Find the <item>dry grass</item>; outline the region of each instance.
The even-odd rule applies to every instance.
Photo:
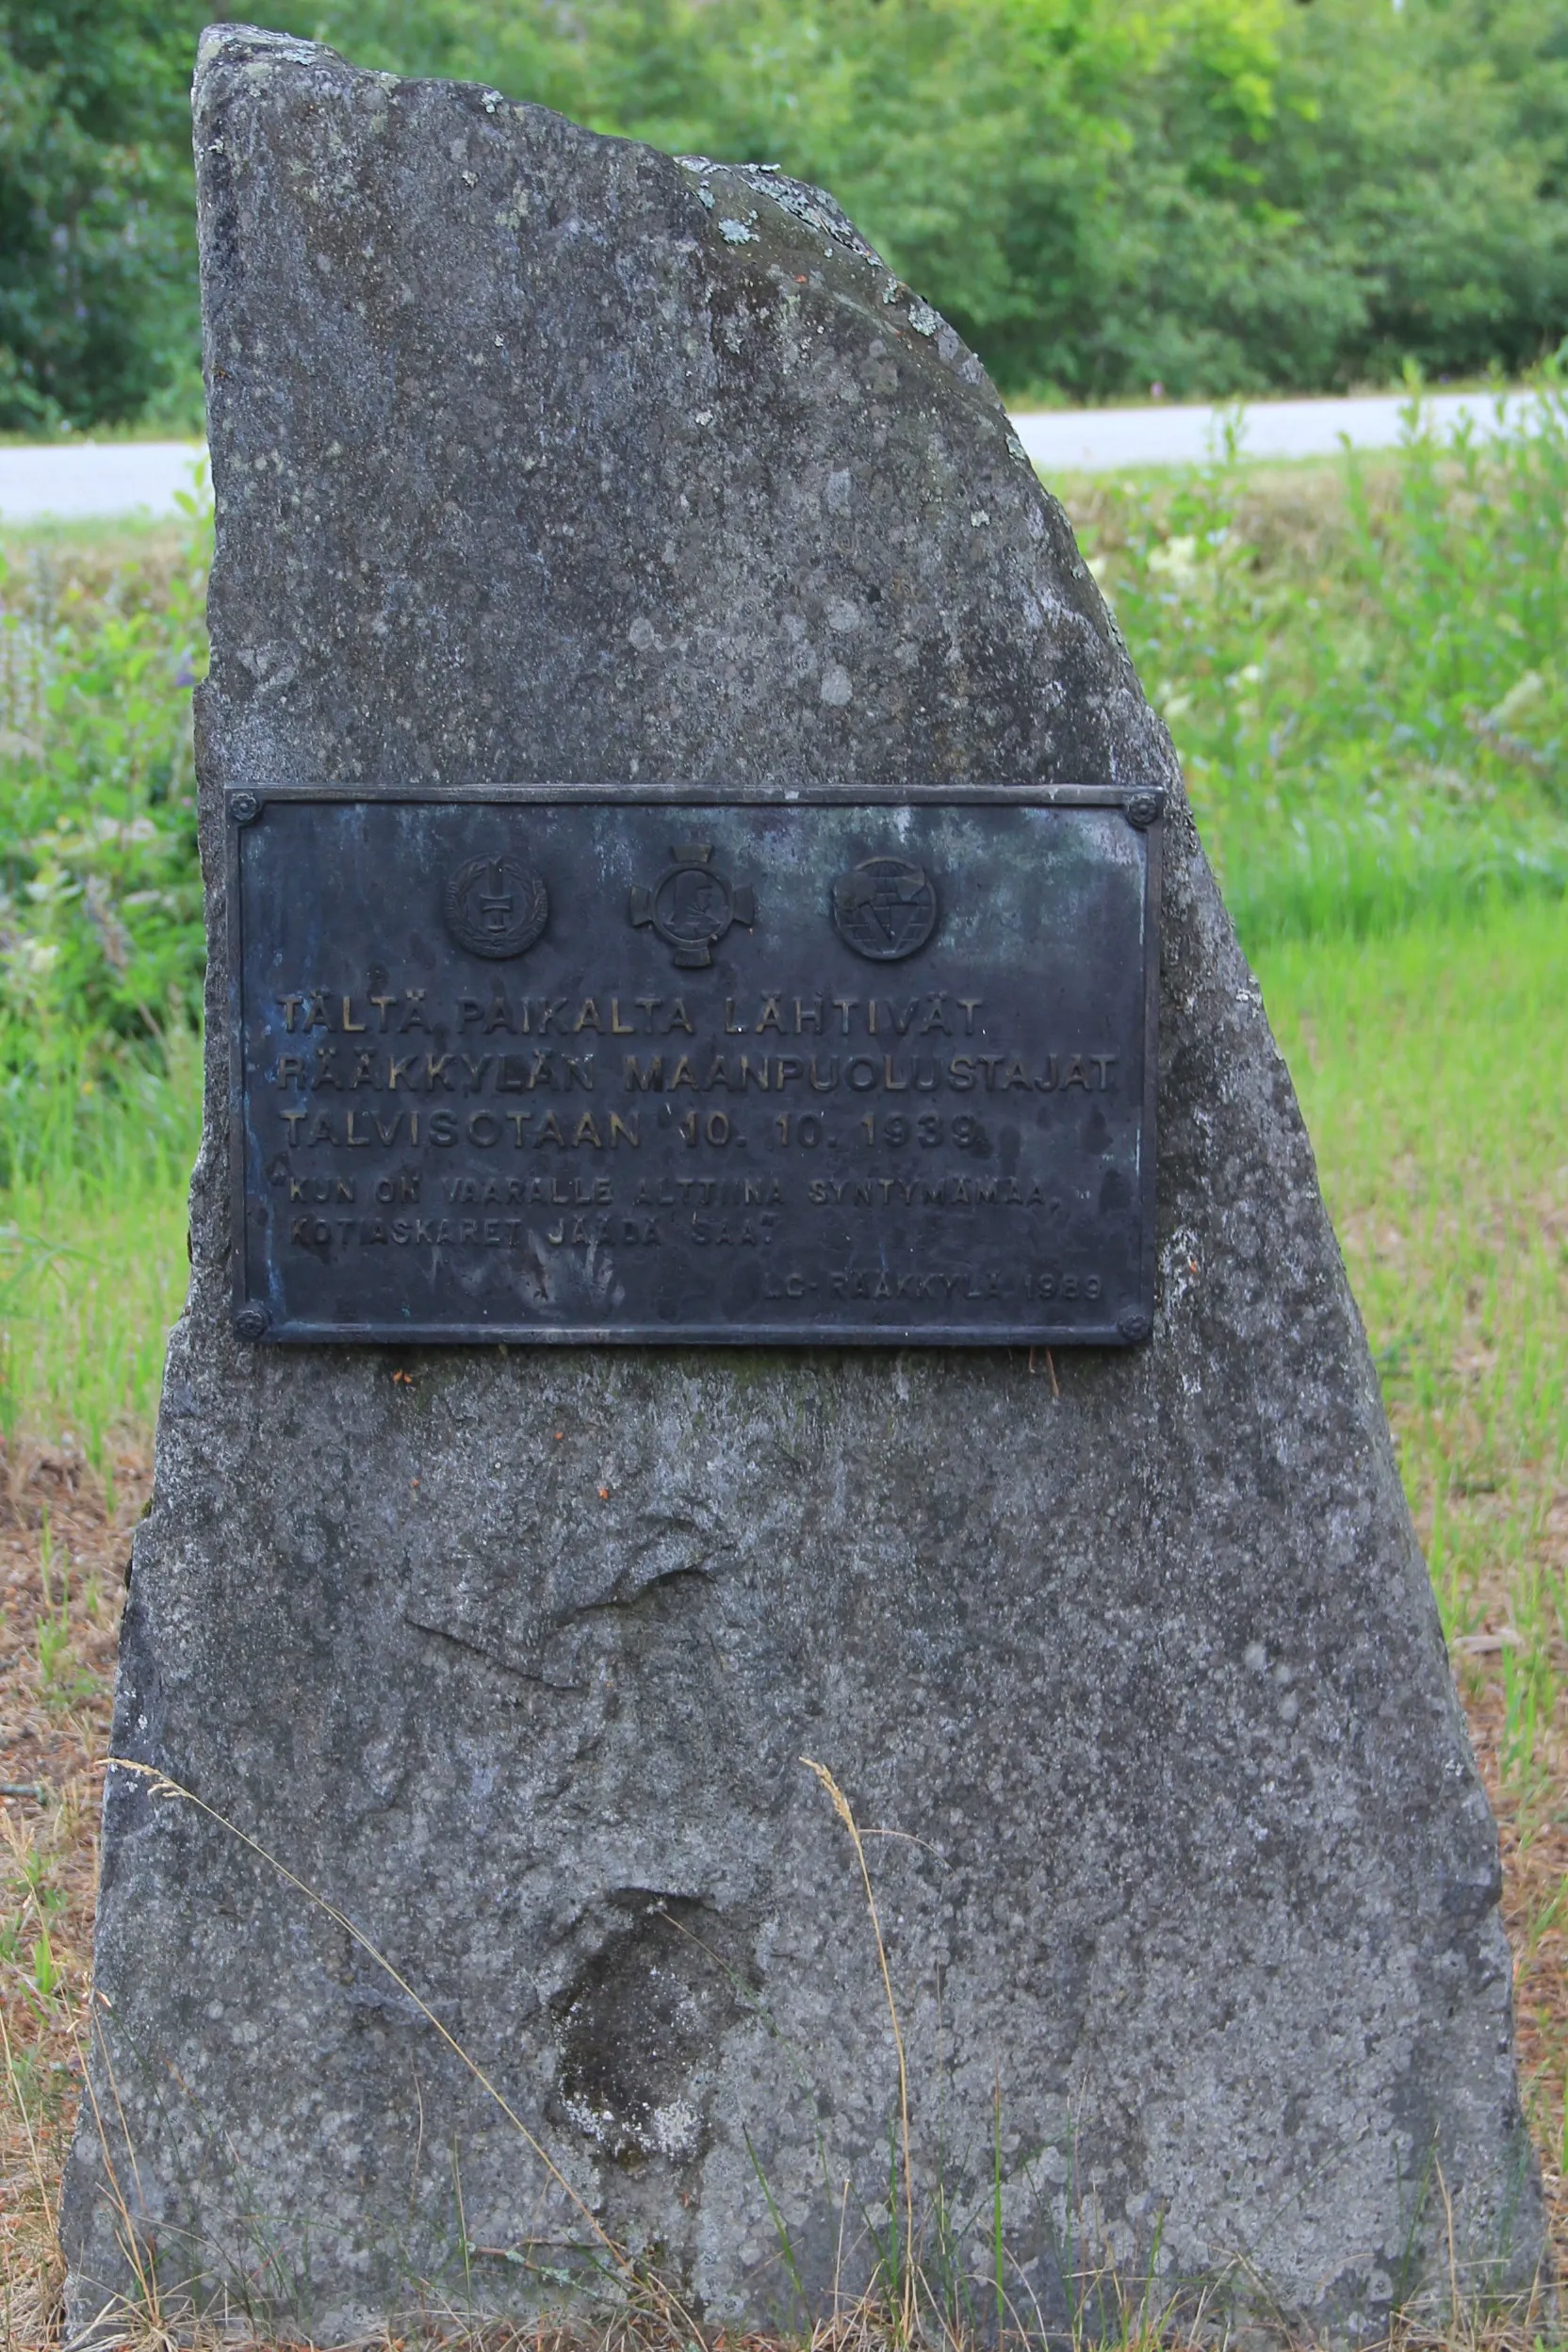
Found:
[[[57,2309],[61,2271],[53,2207],[80,2082],[80,2046],[88,1999],[103,1756],[106,1754],[116,1628],[131,1528],[150,1486],[145,1454],[122,1455],[115,1514],[79,1452],[31,1446],[0,1457],[0,2019],[5,2025],[8,2092],[0,2132],[0,2341],[18,2347],[46,2341]]]
[[[1346,565],[1355,535],[1345,466],[1337,457],[1289,464],[1246,464],[1233,476],[1233,529],[1256,555],[1261,572],[1303,577],[1339,571]],[[1113,564],[1151,527],[1165,531],[1185,487],[1180,472],[1072,475],[1051,481],[1081,541],[1096,550],[1096,563]],[[1368,509],[1381,520],[1397,503],[1402,473],[1395,456],[1363,452],[1359,461]]]

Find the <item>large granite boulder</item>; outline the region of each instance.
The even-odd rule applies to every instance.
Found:
[[[598,2227],[716,2318],[764,2319],[863,2285],[886,2239],[898,2079],[856,1857],[805,1756],[829,1767],[865,1826],[908,2055],[913,2208],[927,2270],[994,2313],[994,2215],[1014,2311],[1060,2321],[1085,2273],[1236,2296],[1285,2323],[1360,2335],[1423,2293],[1527,2288],[1543,2256],[1542,2205],[1516,2091],[1497,1857],[1369,1361],[1290,1085],[1187,815],[1174,758],[1058,505],[1037,481],[976,359],[821,196],[765,169],[672,159],[482,90],[355,72],[325,49],[231,25],[204,37],[194,102],[218,548],[198,752],[213,939],[221,943],[223,789],[643,779],[734,785],[1139,781],[1168,792],[1159,1097],[1159,1306],[1151,1344],[1031,1362],[1025,1352],[275,1349],[231,1329],[225,972],[214,955],[206,1130],[192,1191],[192,1289],[168,1357],[153,1511],[139,1531],[123,1637],[115,1747],[188,1788],[337,1908],[405,1980],[208,1814],[121,1769],[106,1788],[95,2057],[64,2207],[77,2324],[144,2278],[320,2341],[431,2301],[518,2311],[553,2297]]]

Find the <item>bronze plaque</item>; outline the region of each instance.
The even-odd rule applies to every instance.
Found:
[[[1118,1345],[1147,1339],[1152,1320],[1160,795],[1148,791],[1014,787],[743,801],[698,790],[510,788],[469,796],[299,788],[227,796],[237,1328],[242,1337],[287,1342]]]

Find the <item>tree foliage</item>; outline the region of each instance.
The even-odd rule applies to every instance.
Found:
[[[276,0],[264,21],[326,41],[368,66],[472,78],[670,148],[770,160],[831,188],[898,270],[956,320],[1006,388],[1069,399],[1331,387],[1396,378],[1410,361],[1434,375],[1520,369],[1568,333],[1568,0]],[[8,45],[0,84],[0,394],[13,421],[123,414],[190,343],[188,168],[174,130],[194,22],[120,0],[0,1]]]
[[[124,0],[0,0],[0,430],[46,431],[132,416],[193,371],[195,325],[188,106],[185,92],[196,21],[189,11]]]

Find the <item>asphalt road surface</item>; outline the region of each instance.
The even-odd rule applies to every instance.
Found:
[[[204,451],[199,444],[176,443],[96,443],[0,447],[0,522],[173,514],[178,493],[191,493]],[[1016,413],[1013,420],[1028,454],[1047,476],[1201,462],[1217,445],[1227,412],[1206,405]],[[1241,448],[1252,459],[1290,460],[1335,454],[1345,440],[1361,449],[1392,446],[1401,437],[1402,395],[1262,402],[1244,411]],[[1498,400],[1490,394],[1440,394],[1426,401],[1429,417],[1445,433],[1464,417],[1482,437],[1496,430]],[[1508,394],[1503,413],[1514,421],[1532,407],[1528,395]]]
[[[1014,415],[1014,424],[1029,455],[1045,475],[1202,462],[1219,443],[1225,418],[1236,412],[1209,406],[1167,406]],[[1242,411],[1241,450],[1246,457],[1279,461],[1335,455],[1346,441],[1359,449],[1394,447],[1401,439],[1407,395],[1266,401]],[[1446,437],[1463,419],[1481,438],[1496,433],[1499,398],[1492,394],[1438,394],[1423,402],[1430,425]],[[1502,415],[1512,425],[1536,407],[1531,396],[1512,392],[1503,398]]]

